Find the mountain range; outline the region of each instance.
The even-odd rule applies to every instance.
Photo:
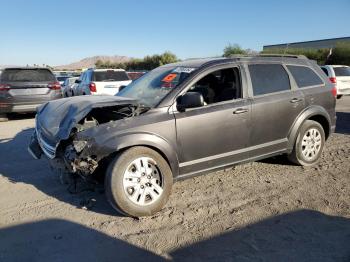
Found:
[[[88,57],[83,59],[79,61],[64,65],[54,66],[55,71],[56,70],[65,70],[63,69],[69,70],[73,70],[93,67],[98,60],[105,62],[110,61],[108,62],[115,63],[126,62],[131,60],[132,58],[131,57],[114,55],[115,56],[98,56]]]

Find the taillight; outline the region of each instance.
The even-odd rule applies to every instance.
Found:
[[[92,82],[91,82],[89,86],[90,91],[93,92],[97,92],[96,88],[96,84]]]
[[[6,84],[0,84],[0,91],[8,91],[10,89],[10,85]]]
[[[59,82],[57,81],[55,82],[53,82],[48,84],[48,88],[50,88],[52,90],[60,90],[61,88],[61,86]]]
[[[331,83],[336,84],[337,82],[336,77],[330,77],[329,79]]]
[[[333,96],[336,98],[337,96],[337,88],[334,86],[331,91]]]

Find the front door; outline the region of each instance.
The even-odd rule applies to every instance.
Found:
[[[180,175],[189,176],[201,172],[205,172],[237,162],[247,158],[248,154],[246,148],[249,144],[249,132],[251,108],[250,101],[246,99],[242,98],[242,85],[238,68],[231,68],[215,71],[204,77],[191,87],[188,91],[202,93],[207,104],[201,107],[188,109],[184,112],[175,112],[178,148],[179,148]]]

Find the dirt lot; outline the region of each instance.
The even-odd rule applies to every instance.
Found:
[[[148,261],[167,259],[197,261],[207,260],[224,261],[350,261],[350,96],[340,100],[337,106],[338,125],[336,133],[328,141],[320,164],[312,168],[304,168],[291,165],[281,157],[239,166],[231,169],[175,183],[170,200],[163,211],[152,217],[137,219],[118,216],[106,202],[101,188],[92,192],[88,191],[72,194],[52,176],[45,160],[33,160],[26,149],[34,124],[31,116],[20,117],[5,123],[0,123],[0,261],[116,261],[124,259]]]

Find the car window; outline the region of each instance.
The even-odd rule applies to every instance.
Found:
[[[2,75],[2,81],[15,82],[44,82],[55,81],[55,77],[51,71],[46,69],[5,69]]]
[[[326,75],[329,76],[328,71],[326,68],[322,67],[321,68]]]
[[[290,71],[296,82],[299,87],[300,88],[312,86],[324,84],[322,80],[311,68],[303,66],[296,66],[288,65],[287,67],[289,71]]]
[[[288,74],[282,65],[278,64],[253,64],[248,66],[249,68],[253,91],[254,96],[261,95],[278,92],[292,89],[290,88],[290,82]]]
[[[93,74],[93,81],[126,81],[130,80],[126,72],[125,71],[107,70],[105,71],[95,71]]]
[[[83,74],[82,79],[83,84],[84,83],[87,82],[87,75],[88,71],[85,71]]]
[[[333,68],[336,76],[350,76],[350,67],[335,67]]]
[[[196,92],[200,93],[203,97],[206,104],[211,104],[241,98],[241,82],[240,78],[239,69],[237,67],[219,70],[218,70],[206,75],[196,82],[187,92]]]
[[[177,66],[163,66],[155,69],[145,74],[141,77],[134,81],[125,88],[120,91],[117,95],[120,96],[132,98],[139,100],[140,104],[150,107],[154,107],[168,94],[175,88],[183,82],[190,74],[196,70],[196,68]]]

